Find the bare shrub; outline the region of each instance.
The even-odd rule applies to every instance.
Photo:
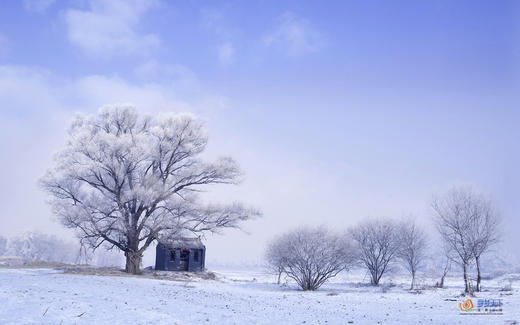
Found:
[[[277,270],[278,274],[284,273],[298,284],[302,290],[315,290],[328,280],[349,267],[353,264],[355,257],[353,246],[348,240],[343,237],[338,236],[323,228],[301,228],[282,235],[277,238],[269,244],[266,255],[268,264],[270,264],[272,269]]]
[[[397,239],[397,224],[390,220],[379,219],[377,220],[369,220],[351,229],[350,232],[354,240],[358,243],[359,259],[369,272],[371,276],[371,285],[378,285],[384,273],[389,269],[390,263],[396,259],[399,247]]]

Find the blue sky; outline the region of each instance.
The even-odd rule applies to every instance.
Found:
[[[192,111],[205,120],[211,136],[207,155],[230,154],[239,160],[247,176],[241,187],[210,194],[216,199],[238,198],[263,208],[265,217],[246,226],[247,233],[227,232],[225,236],[208,238],[208,245],[219,259],[259,258],[266,240],[278,232],[303,224],[327,224],[344,228],[366,217],[412,215],[429,227],[431,196],[455,184],[469,183],[491,194],[505,219],[505,245],[520,245],[512,229],[518,229],[520,158],[518,147],[520,112],[520,4],[516,1],[225,1],[160,1],[28,0],[5,2],[0,9],[0,121],[1,177],[7,185],[0,190],[5,206],[0,234],[13,235],[27,229],[63,231],[53,219],[35,182],[51,162],[52,154],[62,144],[67,123],[75,112],[92,113],[105,103],[132,102],[143,112]],[[217,252],[235,249],[232,255]]]

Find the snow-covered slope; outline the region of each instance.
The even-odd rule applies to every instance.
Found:
[[[59,271],[44,269],[0,269],[0,324],[214,324],[350,324],[456,324],[503,324],[508,320],[520,320],[520,302],[517,282],[513,283],[513,292],[500,292],[497,281],[484,283],[491,291],[483,293],[481,297],[503,299],[504,316],[481,316],[459,315],[458,303],[463,300],[455,296],[461,292],[461,287],[435,290],[425,290],[420,294],[412,294],[405,290],[405,283],[394,286],[373,287],[358,283],[363,278],[341,278],[316,292],[301,292],[290,286],[282,287],[267,282],[260,272],[256,273],[245,270],[234,272],[221,270],[227,277],[225,281],[202,280],[191,282],[180,282],[130,277],[63,274]],[[394,278],[393,283],[400,283]]]

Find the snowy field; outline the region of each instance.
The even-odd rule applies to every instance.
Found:
[[[463,300],[458,296],[462,290],[459,279],[448,279],[448,289],[424,290],[419,294],[410,293],[406,289],[408,283],[406,278],[388,277],[382,287],[367,286],[362,274],[343,276],[324,286],[318,292],[300,292],[292,286],[279,286],[273,283],[273,277],[266,277],[260,270],[250,269],[239,270],[221,269],[215,271],[221,275],[221,281],[203,280],[181,282],[132,277],[64,274],[60,271],[47,269],[0,269],[0,324],[350,324],[512,324],[516,321],[520,321],[519,276],[510,275],[483,282],[488,291],[480,293],[478,298],[503,299],[503,315],[460,315],[459,303]],[[512,278],[513,291],[499,291]]]

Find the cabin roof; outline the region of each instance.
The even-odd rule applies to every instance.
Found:
[[[183,248],[198,249],[205,249],[205,247],[200,238],[195,238],[181,237],[179,238],[174,238],[166,239],[168,238],[163,238],[159,240],[159,243],[164,245],[171,249]]]

